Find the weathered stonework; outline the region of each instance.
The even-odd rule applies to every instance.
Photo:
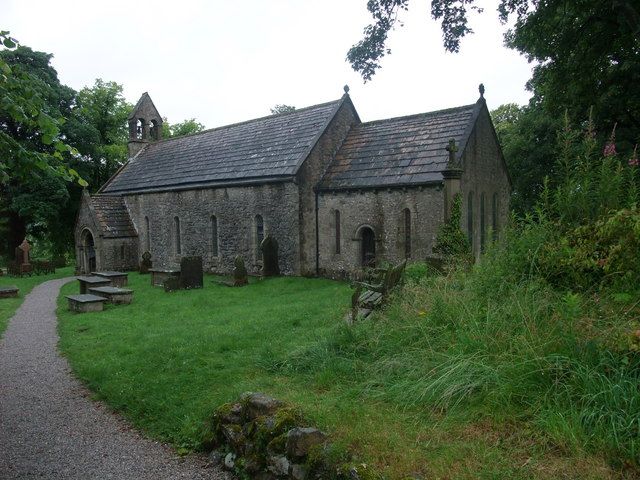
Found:
[[[261,215],[264,222],[264,234],[269,234],[278,240],[281,271],[285,274],[299,274],[298,217],[298,189],[296,184],[283,182],[257,186],[218,188],[129,195],[124,198],[139,235],[140,244],[151,253],[155,268],[179,268],[181,256],[201,256],[206,270],[211,272],[228,273],[232,271],[235,255],[241,255],[245,259],[248,272],[256,274],[260,273],[261,255],[256,234],[256,215]],[[213,251],[212,216],[216,216],[218,253]],[[181,254],[176,251],[176,238],[175,217],[179,218]],[[145,216],[149,221],[149,229],[147,233]]]
[[[423,261],[430,257],[439,226],[443,223],[456,192],[462,193],[462,229],[469,232],[476,257],[489,241],[493,227],[499,231],[507,221],[510,182],[484,98],[471,105],[393,119],[362,123],[349,97],[290,113],[258,119],[175,139],[158,141],[150,131],[133,129],[135,121],[161,118],[146,93],[132,114],[131,133],[135,153],[128,165],[102,188],[97,196],[84,195],[75,227],[78,272],[138,269],[142,252],[150,251],[155,269],[178,269],[181,257],[201,256],[205,271],[230,275],[236,255],[244,257],[249,274],[260,274],[263,266],[259,242],[269,235],[278,242],[280,271],[287,275],[324,275],[338,278],[358,276],[364,265],[407,261]],[[470,198],[473,205],[471,215],[467,214]]]
[[[321,267],[320,274],[336,278],[348,276],[359,271],[362,267],[362,229],[369,226],[375,234],[376,254],[378,260],[395,264],[406,258],[410,261],[422,261],[431,253],[437,230],[443,219],[443,193],[441,185],[421,188],[373,190],[359,190],[347,192],[322,193],[319,198],[320,263]],[[405,234],[405,208],[410,211],[410,248],[406,249]],[[336,210],[340,211],[340,253],[336,253]]]
[[[503,157],[486,106],[480,113],[474,128],[470,135],[469,142],[461,158],[461,166],[463,170],[461,181],[462,205],[462,222],[461,227],[463,231],[469,233],[468,220],[469,197],[472,198],[473,227],[471,236],[473,251],[476,257],[481,253],[481,199],[484,192],[485,245],[490,239],[492,225],[493,205],[493,195],[497,194],[497,234],[506,225],[509,215],[509,200],[511,192],[511,184]]]

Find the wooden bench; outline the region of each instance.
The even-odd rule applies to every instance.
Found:
[[[351,299],[352,306],[347,318],[348,322],[352,322],[359,318],[366,318],[373,310],[378,308],[383,305],[386,301],[390,292],[401,284],[406,263],[406,260],[401,263],[388,269],[380,270],[377,283],[354,282],[355,289]]]
[[[19,288],[15,286],[0,286],[0,298],[6,298],[17,297],[19,292]]]
[[[93,276],[82,276],[77,278],[80,283],[80,294],[87,294],[88,288],[104,286],[111,286],[111,281],[103,277]]]
[[[110,280],[112,286],[121,288],[128,285],[128,273],[123,272],[111,271],[106,271],[102,272],[91,272],[92,275],[101,277],[106,278]]]
[[[149,272],[151,272],[151,286],[157,286],[164,287],[164,282],[167,278],[174,277],[180,277],[180,270],[168,269],[149,269]]]
[[[104,304],[107,300],[106,298],[92,294],[81,294],[77,295],[67,295],[69,310],[81,313],[100,311],[104,310]]]
[[[88,293],[103,297],[107,300],[107,303],[116,304],[130,304],[132,300],[133,294],[133,290],[120,288],[111,286],[104,286],[100,287],[90,287]]]

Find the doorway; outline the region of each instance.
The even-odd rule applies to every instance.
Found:
[[[369,227],[363,227],[361,230],[361,259],[363,267],[374,267],[376,258],[375,234],[373,230]]]
[[[90,273],[97,270],[97,266],[95,246],[94,240],[93,236],[89,230],[84,230],[82,239],[82,243],[84,254],[84,273]]]

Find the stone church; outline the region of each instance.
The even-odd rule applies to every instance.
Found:
[[[462,195],[462,225],[477,256],[488,240],[507,220],[511,183],[481,87],[479,100],[472,104],[438,111],[362,123],[346,88],[339,100],[178,137],[162,140],[162,118],[148,94],[144,93],[129,117],[129,160],[92,196],[85,192],[74,229],[78,271],[137,269],[143,252],[150,251],[155,267],[177,267],[182,256],[201,255],[207,271],[231,272],[235,255],[243,255],[250,272],[259,273],[261,266],[260,242],[268,234],[278,239],[281,272],[294,275],[347,276],[377,262],[420,261],[431,255],[437,231],[448,214],[455,194]]]

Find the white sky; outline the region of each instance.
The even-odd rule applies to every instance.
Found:
[[[524,87],[531,74],[531,67],[522,56],[503,47],[503,28],[496,17],[497,0],[477,0],[486,13],[474,17],[471,25],[476,33],[464,39],[460,54],[444,53],[439,25],[429,17],[429,0],[411,0],[409,12],[403,15],[405,26],[391,33],[389,46],[392,50],[373,80],[365,84],[345,60],[347,49],[361,38],[363,29],[370,21],[365,0],[152,0],[148,1],[124,0],[0,0],[1,21],[0,29],[7,30],[22,43],[34,49],[54,53],[53,63],[62,82],[76,89],[92,84],[96,78],[121,83],[128,102],[135,103],[144,91],[148,91],[160,113],[172,123],[194,117],[209,128],[267,115],[274,104],[285,103],[299,108],[340,98],[344,84],[350,85],[350,94],[363,121],[430,111],[474,102],[478,96],[477,85],[485,83],[487,103],[491,109],[508,102],[527,103],[529,96]]]

